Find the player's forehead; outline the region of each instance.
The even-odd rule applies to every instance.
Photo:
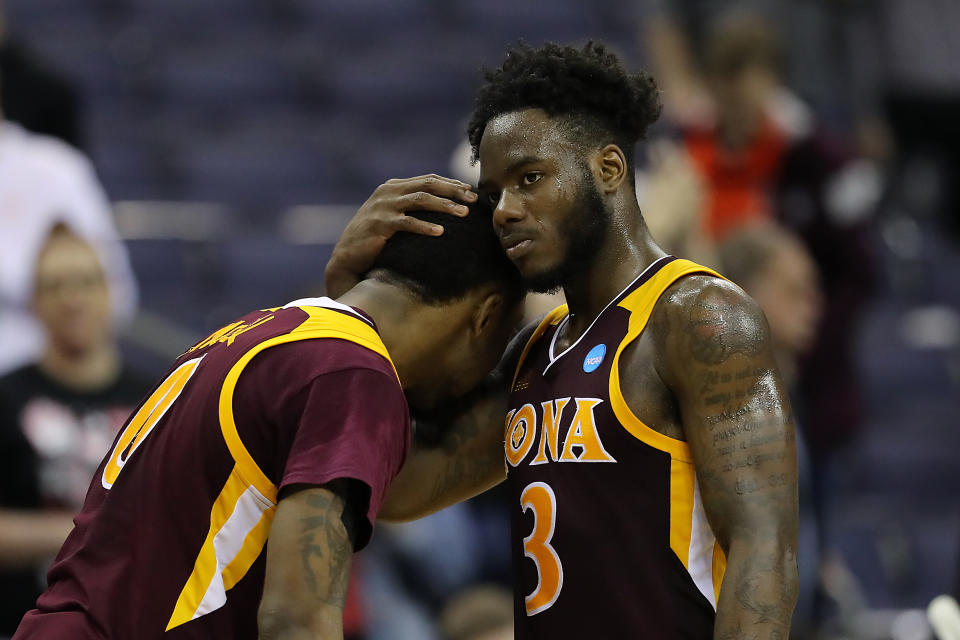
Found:
[[[481,166],[481,175],[492,177],[509,169],[524,161],[558,159],[566,155],[572,148],[562,120],[551,116],[541,109],[530,108],[504,113],[490,119],[486,126],[479,147],[479,158]]]

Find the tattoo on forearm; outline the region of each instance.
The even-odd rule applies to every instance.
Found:
[[[352,557],[352,546],[340,516],[343,509],[343,500],[335,495],[310,495],[305,502],[311,510],[311,515],[304,516],[301,520],[302,533],[299,540],[299,548],[305,580],[310,591],[322,602],[340,607],[344,606],[349,578],[349,570]]]

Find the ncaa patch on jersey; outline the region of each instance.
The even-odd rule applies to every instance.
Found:
[[[593,347],[586,356],[583,363],[583,372],[590,373],[596,370],[603,362],[606,352],[606,348],[605,344],[600,344]]]

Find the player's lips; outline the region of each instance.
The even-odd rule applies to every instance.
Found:
[[[525,234],[511,234],[501,238],[501,243],[507,255],[511,260],[515,260],[524,256],[531,250],[533,243],[533,239]]]

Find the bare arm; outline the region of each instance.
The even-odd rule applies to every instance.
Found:
[[[55,512],[0,510],[0,567],[7,569],[29,568],[50,560],[57,554],[73,527],[72,516],[65,512]]]
[[[789,403],[771,351],[766,320],[756,304],[736,286],[713,278],[695,277],[683,280],[670,291],[657,320],[668,325],[658,349],[663,356],[658,371],[678,400],[684,434],[691,448],[706,515],[727,557],[727,568],[718,599],[714,638],[718,640],[787,639],[797,591],[797,478],[794,427]]]
[[[338,481],[324,487],[308,487],[291,493],[280,500],[270,531],[267,552],[265,585],[258,616],[259,637],[263,640],[312,640],[343,639],[342,618],[350,572],[353,547],[341,518],[344,507],[342,484]]]
[[[535,322],[518,333],[511,342],[498,368],[487,379],[465,402],[466,408],[449,418],[438,446],[415,445],[390,490],[377,518],[388,521],[405,521],[417,519],[488,490],[506,479],[504,452],[504,424],[513,376],[523,349],[536,327]]]
[[[467,214],[467,208],[460,203],[476,201],[477,196],[466,183],[432,174],[408,179],[392,179],[379,186],[353,217],[340,237],[325,270],[327,295],[336,298],[358,283],[364,274],[372,265],[388,239],[396,232],[410,232],[436,236],[442,234],[443,228],[404,214],[410,211],[429,211],[444,212],[462,216]]]
[[[712,111],[711,99],[700,73],[689,40],[681,25],[669,11],[660,10],[643,21],[640,38],[652,66],[652,70],[660,88],[666,115],[682,123],[702,121]]]

